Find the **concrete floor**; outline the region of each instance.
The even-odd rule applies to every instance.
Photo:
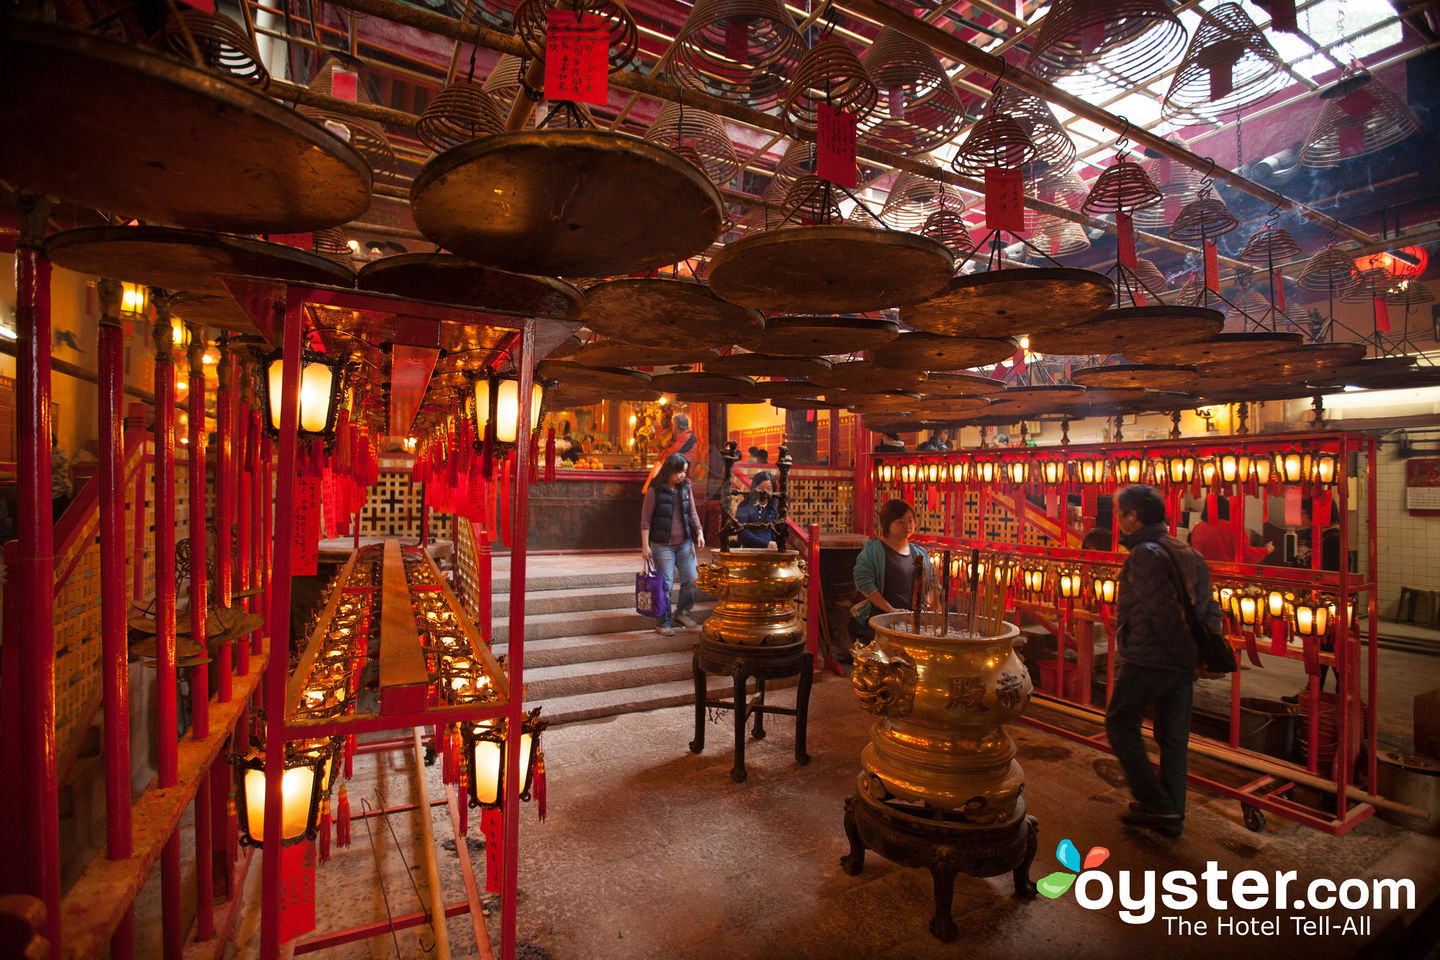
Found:
[[[704,754],[689,754],[694,708],[681,707],[563,726],[547,732],[548,819],[538,824],[533,802],[522,818],[519,911],[520,956],[536,960],[640,960],[646,958],[825,960],[829,958],[1088,957],[1267,957],[1304,951],[1308,958],[1405,956],[1394,940],[1417,912],[1354,911],[1372,918],[1372,937],[1296,935],[1291,910],[1233,911],[1228,916],[1281,920],[1277,936],[1179,936],[1158,918],[1143,926],[1123,923],[1115,906],[1096,912],[1079,907],[1073,891],[1058,899],[1014,900],[1009,877],[957,880],[954,907],[961,939],[943,945],[926,931],[932,904],[929,876],[869,854],[863,874],[847,877],[837,862],[846,849],[841,806],[853,786],[871,718],[859,709],[847,681],[827,675],[812,694],[808,767],[795,765],[792,721],[772,718],[767,739],[748,745],[746,783],[732,783],[729,713],[710,725]],[[1422,910],[1440,897],[1440,838],[1419,836],[1372,817],[1338,839],[1272,816],[1262,833],[1247,831],[1236,802],[1192,790],[1185,836],[1170,841],[1122,826],[1116,819],[1129,797],[1113,757],[1018,723],[1012,727],[1026,773],[1026,796],[1042,832],[1032,878],[1057,871],[1056,844],[1068,837],[1083,852],[1098,844],[1111,850],[1106,872],[1183,869],[1199,874],[1212,859],[1224,870],[1297,870],[1298,880],[1384,877],[1412,879]],[[425,890],[416,814],[392,816],[395,837],[381,821],[373,821],[375,856],[360,821],[353,826],[354,844],[318,870],[319,931],[385,918],[419,909]],[[411,802],[413,761],[401,753],[357,758],[350,800],[379,795],[387,806]],[[424,926],[320,953],[337,958],[426,957],[434,934]],[[464,899],[447,815],[438,807],[433,817],[447,902]],[[259,859],[249,877],[249,906],[228,956],[255,957]],[[454,957],[476,956],[468,917],[447,923]],[[1218,912],[1202,906],[1186,912],[1184,918],[1214,921]],[[426,770],[432,797],[440,796],[439,767]],[[485,851],[470,851],[483,884]],[[1351,912],[1338,908],[1327,913],[1336,922]],[[774,698],[787,704],[795,694],[787,689]],[[375,883],[378,858],[385,884]]]

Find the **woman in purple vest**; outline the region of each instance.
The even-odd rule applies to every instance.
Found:
[[[657,622],[655,630],[665,636],[673,635],[672,619],[692,629],[699,625],[689,614],[695,600],[695,585],[697,574],[697,552],[705,547],[703,532],[688,476],[689,462],[683,453],[675,452],[667,456],[645,494],[641,514],[642,557],[647,561],[652,561],[662,577],[668,610]],[[673,605],[668,602],[677,571],[680,583],[679,594]]]

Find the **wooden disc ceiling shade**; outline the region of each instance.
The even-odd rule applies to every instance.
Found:
[[[1201,18],[1162,105],[1162,117],[1170,121],[1186,113],[1209,118],[1239,111],[1264,100],[1286,85],[1289,79],[1280,56],[1238,3],[1223,3],[1202,12]]]
[[[920,371],[942,371],[959,370],[996,363],[1011,357],[1016,349],[1016,341],[1008,337],[972,338],[953,337],[925,332],[902,333],[896,340],[874,351],[874,360],[883,366]]]
[[[684,87],[762,109],[773,107],[781,101],[805,47],[804,39],[780,0],[697,0],[676,38],[669,73]]]
[[[893,321],[874,318],[812,316],[768,317],[763,331],[742,342],[747,348],[787,356],[837,356],[878,347],[893,340],[899,334],[899,325]]]
[[[1360,281],[1353,256],[1330,246],[1311,257],[1302,269],[1297,281],[1304,290],[1329,291],[1332,295],[1345,293]]]
[[[920,227],[918,233],[942,243],[957,257],[974,249],[974,242],[969,232],[967,223],[961,214],[953,210],[946,209],[933,212]]]
[[[1169,235],[1171,239],[1186,241],[1196,241],[1213,240],[1238,228],[1238,220],[1222,200],[1207,193],[1188,203],[1180,210],[1170,228]]]
[[[324,108],[301,104],[295,107],[297,112],[332,130],[338,125],[348,130],[348,144],[366,160],[376,172],[394,173],[396,166],[395,153],[382,127],[375,121],[336,112]],[[331,52],[309,85],[311,91],[328,97],[333,96],[333,77],[336,71],[351,71],[357,74],[355,102],[369,106],[374,103],[367,91],[365,73],[361,62],[346,55]]]
[[[1110,167],[1105,169],[1096,179],[1081,208],[1083,212],[1093,215],[1121,212],[1131,213],[1136,210],[1152,207],[1163,202],[1164,196],[1140,164],[1122,156]]]
[[[951,211],[957,215],[965,209],[966,203],[957,188],[913,171],[902,171],[897,177],[880,213],[880,218],[887,226],[916,233],[938,211]]]
[[[1273,224],[1267,224],[1248,239],[1238,258],[1246,262],[1264,265],[1286,260],[1300,253],[1300,247],[1288,231]]]
[[[878,88],[861,61],[845,42],[832,37],[819,41],[801,57],[782,104],[783,117],[791,128],[813,136],[818,129],[819,106],[824,103],[855,116],[858,125],[863,125],[875,108],[878,101]]]
[[[1186,43],[1186,30],[1165,0],[1054,0],[1043,21],[1026,67],[1049,80],[1065,79],[1064,87],[1075,92],[1141,83],[1169,66],[1182,52]]]
[[[860,131],[862,141],[904,156],[924,153],[953,139],[965,122],[964,108],[936,54],[928,45],[913,39],[887,26],[880,32],[862,57],[862,62],[878,89],[883,102]]]
[[[416,124],[416,132],[420,140],[433,151],[439,152],[481,136],[504,132],[506,128],[506,119],[494,98],[483,90],[483,86],[470,80],[457,78],[437,94],[427,106]]]
[[[1372,154],[1402,141],[1418,131],[1419,123],[1405,101],[1383,82],[1364,71],[1347,71],[1347,75],[1331,88],[1319,95],[1325,102],[1305,140],[1299,158],[1301,164],[1313,167],[1333,167],[1353,158]]]
[[[182,8],[176,13],[171,13],[157,40],[168,52],[188,61],[194,57],[187,36],[193,40],[206,67],[262,90],[268,86],[270,78],[253,43],[236,22],[227,17],[190,8]]]
[[[644,139],[678,151],[683,145],[716,185],[726,184],[741,170],[742,163],[720,119],[713,114],[672,102],[664,104],[645,134]]]
[[[586,344],[573,354],[573,361],[588,366],[613,367],[654,366],[668,366],[711,361],[720,354],[717,347],[672,347],[641,344],[606,338],[594,340]]]
[[[573,14],[577,22],[585,15],[596,17],[603,21],[607,37],[607,58],[610,72],[621,70],[630,64],[639,50],[638,29],[623,0],[522,0],[515,9],[513,17],[513,28],[532,57],[538,60],[544,60],[550,11]]]

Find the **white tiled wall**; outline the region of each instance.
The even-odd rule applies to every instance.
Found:
[[[1380,611],[1382,618],[1392,618],[1402,587],[1440,591],[1440,517],[1414,517],[1405,509],[1405,460],[1397,458],[1395,444],[1383,444],[1377,454],[1377,544]]]

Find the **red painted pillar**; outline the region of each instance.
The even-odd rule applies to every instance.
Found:
[[[267,713],[265,757],[266,785],[264,820],[269,838],[263,849],[262,879],[261,960],[278,960],[280,948],[280,894],[283,865],[279,835],[282,813],[282,787],[285,735],[284,715],[288,660],[291,589],[291,546],[296,475],[298,414],[304,313],[302,301],[289,301],[286,306],[284,320],[281,418],[278,475],[272,543],[273,561],[270,597],[271,652],[265,679],[265,704]]]
[[[246,592],[251,588],[253,576],[252,563],[254,539],[252,527],[252,508],[254,504],[253,473],[255,455],[252,416],[252,366],[248,355],[239,358],[239,400],[235,432],[234,472],[237,495],[236,526],[239,551],[231,589]],[[248,674],[248,656],[249,640],[248,636],[239,644]],[[238,606],[253,610],[254,598],[248,598]]]
[[[528,498],[532,445],[529,441],[533,384],[534,320],[525,320],[515,364],[519,373],[515,465],[511,479],[513,490],[511,498],[511,555],[508,663],[512,690],[523,691],[525,590],[528,531]],[[523,696],[512,696],[507,709],[507,728],[504,776],[501,957],[515,956],[517,907],[519,795],[519,747],[524,706]]]
[[[150,295],[156,313],[153,327],[155,408],[154,513],[155,521],[158,777],[160,788],[174,787],[178,781],[178,734],[177,707],[175,527],[175,373],[173,332],[168,292],[152,287]],[[180,960],[183,950],[181,870],[178,832],[172,832],[162,851],[162,947],[165,960]]]
[[[189,522],[191,547],[191,575],[189,606],[192,640],[206,644],[208,609],[206,507],[206,456],[204,355],[206,344],[202,327],[196,324],[186,324],[190,341],[187,352],[189,368],[188,409]],[[201,778],[194,799],[195,818],[196,902],[196,939],[203,942],[214,937],[213,898],[213,877],[210,869],[212,846],[212,795],[209,778],[214,774],[208,770]],[[208,738],[210,732],[208,663],[202,662],[191,668],[192,738],[197,740]],[[223,682],[228,694],[229,684],[228,669],[223,669]],[[228,648],[221,656],[222,667],[228,664]]]
[[[864,428],[861,417],[857,413],[853,419],[853,481],[854,511],[853,524],[855,532],[868,536],[872,531],[875,509],[873,501],[874,495],[871,488],[872,462],[871,446],[869,442],[869,431]]]
[[[235,433],[235,363],[229,348],[228,337],[221,337],[216,408],[217,427],[216,486],[217,545],[216,570],[217,603],[229,607],[233,586],[233,530],[235,507],[234,439]]]
[[[261,502],[262,528],[266,535],[262,539],[264,553],[261,568],[261,584],[265,588],[267,599],[273,586],[274,568],[274,503],[275,493],[273,475],[274,444],[269,431],[261,431],[259,474],[261,482]],[[274,624],[268,621],[269,611],[268,605],[266,609],[267,622],[264,635],[273,638],[277,635]],[[251,653],[257,655],[260,651],[258,636],[252,635]],[[266,411],[263,416],[270,415]]]
[[[54,572],[51,482],[51,355],[50,266],[42,251],[49,205],[46,199],[26,194],[19,199],[21,232],[16,251],[16,274],[18,507],[16,521],[19,596],[12,612],[27,629],[20,631],[18,694],[21,704],[21,763],[25,778],[23,830],[28,840],[27,892],[46,903],[46,934],[55,957],[60,946],[60,905],[57,762],[54,729]]]
[[[268,496],[268,491],[263,482],[265,475],[261,464],[268,461],[268,448],[262,448],[262,415],[256,401],[252,399],[247,428],[247,458],[248,468],[247,495],[250,501],[249,517],[251,545],[247,585],[252,589],[262,589],[265,550],[264,543],[267,530],[264,523],[265,516],[262,506],[262,496]],[[249,608],[252,613],[264,613],[263,593],[250,597]],[[250,649],[259,652],[263,628],[254,631],[250,636]],[[254,397],[253,388],[254,364],[247,364],[246,377],[252,379],[252,398]],[[267,451],[262,457],[262,449]]]
[[[824,657],[819,648],[820,626],[820,609],[823,602],[820,575],[820,528],[818,524],[810,524],[808,531],[807,568],[806,622],[807,649],[815,658],[814,667],[823,665]]]
[[[479,535],[475,537],[477,561],[477,608],[479,615],[479,624],[482,635],[487,642],[493,638],[493,576],[492,553],[488,531],[483,523],[479,527]],[[472,535],[476,531],[472,525]]]
[[[122,287],[116,280],[103,279],[96,285],[102,311],[99,329],[99,532],[102,652],[101,661],[106,801],[107,857],[112,860],[126,860],[132,853],[131,788],[126,614],[128,605],[125,586],[125,450],[122,391],[124,368],[123,325],[120,318]],[[127,960],[134,956],[134,906],[127,910],[110,942],[113,960]]]

